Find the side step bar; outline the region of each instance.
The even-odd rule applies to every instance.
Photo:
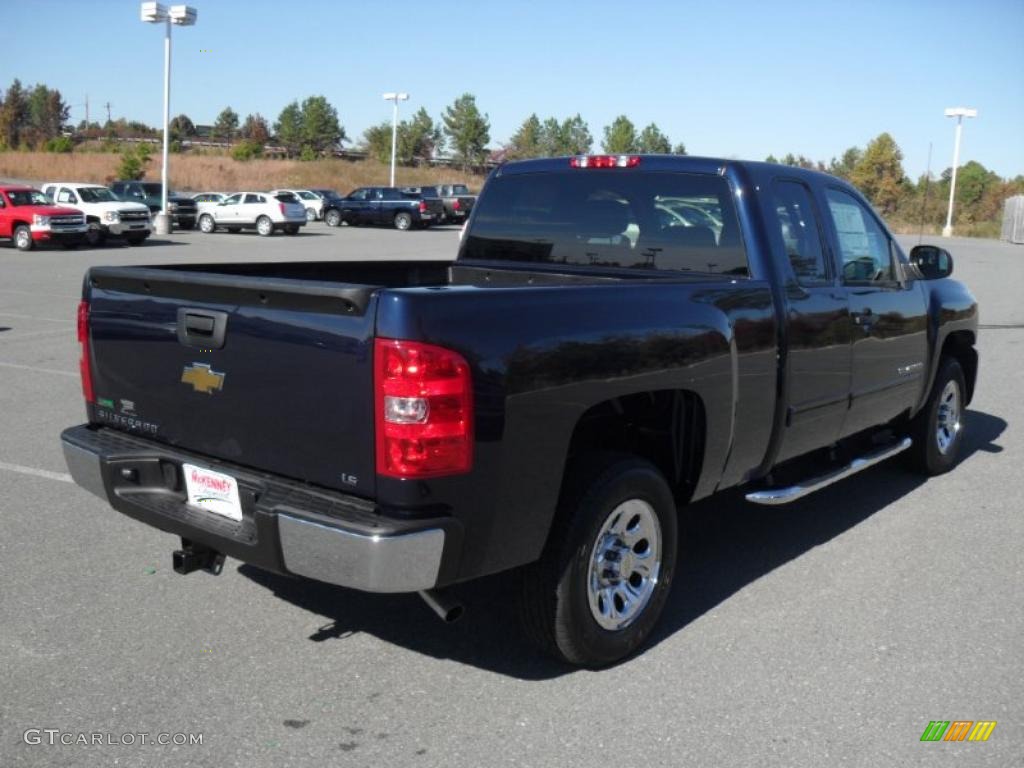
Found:
[[[912,444],[911,438],[905,437],[900,442],[880,450],[852,460],[848,465],[826,474],[789,487],[764,489],[747,493],[745,499],[750,502],[765,505],[780,505],[790,503],[890,458],[908,449]]]

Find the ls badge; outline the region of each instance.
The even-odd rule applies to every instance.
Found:
[[[211,394],[222,389],[225,377],[224,373],[213,371],[209,364],[199,363],[197,362],[184,367],[180,383],[191,384],[196,392]]]

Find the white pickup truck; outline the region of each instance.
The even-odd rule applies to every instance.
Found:
[[[228,197],[218,204],[210,204],[201,211],[199,218],[199,228],[203,233],[210,234],[221,228],[231,232],[254,228],[261,236],[271,236],[277,229],[294,236],[307,221],[306,210],[295,195],[285,192],[272,193],[262,192],[239,192]]]
[[[42,187],[43,193],[61,205],[76,209],[85,214],[87,227],[86,240],[91,247],[101,245],[108,236],[122,237],[131,245],[140,245],[153,233],[149,209],[145,204],[119,200],[107,187],[95,184],[79,182],[47,182]]]

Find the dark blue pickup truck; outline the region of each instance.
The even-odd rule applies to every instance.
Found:
[[[422,195],[412,196],[395,187],[361,187],[339,199],[325,199],[323,210],[324,221],[330,226],[353,225],[375,225],[392,226],[400,230],[409,230],[415,228],[425,228],[444,219],[444,206],[442,200],[436,196]]]
[[[64,453],[74,480],[126,515],[182,538],[174,569],[220,571],[225,554],[272,571],[375,592],[418,592],[446,619],[462,610],[446,586],[513,568],[522,577],[521,608],[525,633],[550,652],[572,664],[602,666],[634,652],[653,630],[677,571],[677,507],[738,485],[754,504],[784,504],[899,453],[926,474],[944,472],[955,464],[977,375],[977,305],[969,290],[949,277],[953,259],[941,248],[920,245],[907,256],[858,191],[832,176],[771,164],[666,156],[583,156],[509,163],[493,172],[474,207],[455,262],[249,263],[93,268],[86,274],[78,318],[87,423],[63,432]]]

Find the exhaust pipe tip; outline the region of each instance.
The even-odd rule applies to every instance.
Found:
[[[449,624],[456,622],[462,617],[465,611],[464,605],[444,591],[432,589],[420,591],[418,594],[443,622]]]

